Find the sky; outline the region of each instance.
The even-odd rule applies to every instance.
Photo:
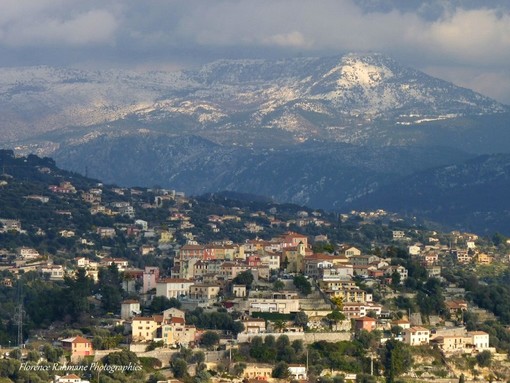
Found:
[[[174,70],[192,68],[216,59],[261,58],[282,58],[304,56],[330,56],[353,52],[361,53],[376,52],[387,54],[403,64],[478,92],[510,105],[510,0],[85,0],[0,0],[0,67],[42,65],[62,66],[90,69]]]

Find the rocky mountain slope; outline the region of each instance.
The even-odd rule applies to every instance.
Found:
[[[236,147],[220,145],[196,136],[171,137],[147,133],[143,135],[124,135],[120,137],[103,135],[85,144],[74,146],[58,151],[55,158],[58,163],[66,164],[68,169],[122,185],[140,185],[172,187],[193,195],[226,190],[245,192],[272,197],[279,202],[291,202],[329,209],[334,208],[343,208],[350,202],[376,189],[382,185],[418,170],[464,160],[470,156],[458,150],[438,148],[382,147],[361,147],[344,143],[308,142],[294,146],[274,149]]]

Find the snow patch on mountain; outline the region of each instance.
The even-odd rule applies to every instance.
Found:
[[[361,86],[365,88],[372,88],[380,84],[381,82],[393,77],[393,72],[384,66],[378,66],[369,64],[353,57],[349,57],[343,61],[343,65],[341,67],[341,76],[337,83],[340,88],[351,88],[357,86]]]

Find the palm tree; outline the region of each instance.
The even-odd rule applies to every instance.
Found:
[[[272,322],[274,329],[281,333],[282,332],[285,330],[286,326],[286,322],[283,320],[279,319]]]

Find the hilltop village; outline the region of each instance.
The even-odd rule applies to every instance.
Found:
[[[508,361],[510,310],[508,295],[510,240],[498,233],[482,236],[461,231],[444,231],[382,210],[337,214],[290,204],[277,204],[265,198],[229,193],[191,197],[172,189],[110,186],[58,169],[50,158],[19,157],[5,150],[1,151],[0,202],[0,333],[0,382],[160,382],[295,381],[346,382],[461,380],[506,381],[510,368]]]

